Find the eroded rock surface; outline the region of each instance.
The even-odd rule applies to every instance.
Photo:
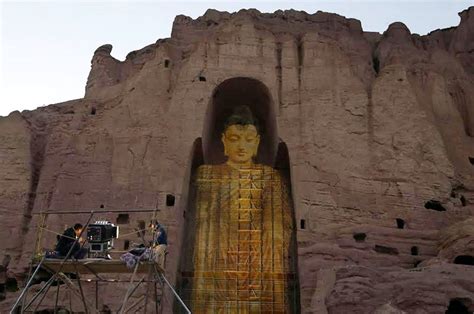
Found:
[[[468,262],[473,255],[474,171],[474,58],[474,6],[460,13],[461,21],[457,27],[435,31],[423,36],[412,34],[403,23],[392,23],[384,34],[364,32],[359,21],[324,12],[310,14],[290,10],[269,13],[247,10],[231,13],[210,10],[196,20],[183,16],[176,17],[171,37],[130,53],[124,62],[111,57],[112,45],[100,46],[94,54],[84,98],[0,118],[0,168],[1,252],[12,257],[7,273],[9,277],[24,278],[35,244],[39,211],[159,208],[158,219],[167,226],[170,241],[167,275],[173,282],[176,277],[194,143],[203,133],[208,105],[212,102],[213,89],[226,80],[238,77],[249,77],[264,83],[272,97],[279,137],[286,143],[290,155],[291,179],[297,226],[298,264],[302,313],[443,313],[451,306],[474,311],[474,266]],[[121,303],[118,290],[106,292],[101,302],[113,310]],[[9,292],[0,306],[2,312],[11,306],[17,294]],[[63,219],[52,217],[48,227],[62,230]],[[166,206],[166,195],[176,196],[175,206]]]

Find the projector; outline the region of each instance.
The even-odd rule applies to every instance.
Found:
[[[109,250],[113,248],[113,239],[118,238],[119,234],[119,227],[108,221],[97,221],[94,223],[89,225],[87,229],[87,239],[89,243],[89,253],[93,253],[93,257],[103,257],[107,258]]]

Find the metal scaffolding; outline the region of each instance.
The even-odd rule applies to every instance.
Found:
[[[56,290],[54,298],[54,312],[56,313],[60,308],[59,300],[60,290],[67,290],[69,294],[69,311],[72,312],[71,299],[73,295],[79,299],[85,313],[99,313],[99,302],[100,298],[99,283],[110,283],[128,284],[128,288],[124,296],[123,301],[117,313],[140,312],[146,313],[150,301],[154,303],[153,313],[162,313],[162,299],[165,286],[169,288],[183,308],[185,312],[191,313],[164,275],[164,270],[153,260],[137,262],[132,272],[121,260],[110,260],[99,258],[88,258],[79,260],[72,258],[73,245],[65,257],[58,259],[50,259],[41,254],[43,232],[46,228],[46,219],[48,215],[55,214],[55,212],[41,213],[38,222],[37,236],[34,255],[32,259],[29,277],[26,284],[9,313],[35,313],[40,307],[51,287],[56,285]],[[37,274],[46,271],[49,275],[49,279],[43,284],[39,290],[30,297],[29,293]],[[83,286],[85,282],[95,283],[95,292],[93,298],[87,297]],[[145,293],[141,295],[131,303],[131,298],[140,286],[145,286]],[[95,212],[90,212],[89,217],[82,231],[86,230]],[[117,279],[125,274],[130,274],[130,280]],[[78,212],[61,212],[61,214],[78,214]],[[84,275],[94,279],[83,279]],[[80,236],[73,243],[78,243]],[[106,278],[104,274],[110,275]]]

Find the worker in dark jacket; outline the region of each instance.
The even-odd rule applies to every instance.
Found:
[[[77,222],[72,228],[68,228],[64,231],[63,235],[59,237],[55,250],[57,251],[60,256],[66,256],[71,248],[73,247],[70,257],[73,257],[77,259],[83,259],[87,253],[87,248],[81,248],[81,244],[83,241],[83,239],[78,237],[81,235],[83,229],[83,225]]]

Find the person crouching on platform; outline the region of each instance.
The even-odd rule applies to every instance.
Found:
[[[67,228],[59,238],[56,246],[55,251],[57,251],[61,257],[65,257],[68,253],[72,246],[72,249],[70,257],[74,257],[76,259],[83,259],[86,255],[88,251],[86,248],[80,247],[84,240],[83,238],[79,238],[81,234],[83,229],[83,225],[79,223],[75,223],[74,227]]]
[[[154,230],[155,236],[153,244],[153,253],[155,261],[161,268],[164,268],[164,264],[167,245],[167,234],[165,230],[162,225],[159,224],[157,220],[153,220],[155,221],[152,221],[151,226]]]

